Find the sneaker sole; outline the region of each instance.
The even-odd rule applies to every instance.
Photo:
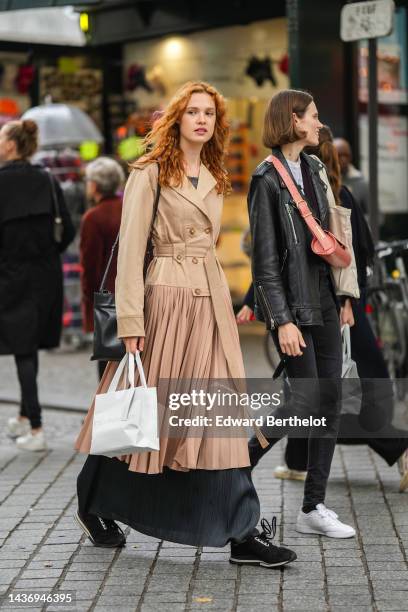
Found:
[[[78,512],[74,513],[74,518],[77,522],[84,533],[90,540],[95,547],[112,548],[117,548],[122,547],[125,545],[126,541],[122,542],[124,543],[120,545],[106,545],[98,544],[93,538],[91,534],[79,516]]]
[[[249,565],[257,565],[261,567],[269,568],[276,567],[280,567],[289,564],[297,559],[297,555],[294,553],[294,557],[285,561],[280,562],[272,564],[269,564],[259,560],[260,559],[254,559],[244,560],[230,557],[229,562],[233,564],[244,565],[248,564]]]
[[[355,532],[351,534],[345,534],[342,532],[333,532],[329,533],[318,530],[307,526],[303,527],[296,526],[295,529],[298,533],[309,534],[320,535],[332,538],[341,539],[347,539],[355,536],[356,534]]]
[[[399,492],[404,492],[408,487],[408,472],[406,472],[403,476],[400,482],[399,488]]]
[[[47,445],[40,449],[33,449],[22,447],[17,444],[16,443],[16,447],[20,450],[28,452],[43,452],[48,450],[48,449]]]

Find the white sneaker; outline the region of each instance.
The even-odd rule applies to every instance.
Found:
[[[303,471],[291,469],[286,465],[280,465],[275,468],[273,474],[275,478],[292,480],[301,481],[305,481],[307,475],[307,471]]]
[[[398,467],[401,477],[399,488],[399,492],[404,492],[408,487],[408,448],[400,457],[398,460]]]
[[[42,451],[47,449],[44,433],[43,431],[33,435],[31,431],[29,433],[23,436],[17,438],[16,444],[19,449],[31,451]]]
[[[6,427],[6,435],[12,438],[16,438],[20,436],[24,436],[26,434],[30,431],[30,423],[28,419],[20,420],[16,417],[12,417],[8,419]]]
[[[328,509],[322,502],[316,506],[316,509],[307,514],[300,510],[297,517],[296,530],[301,533],[318,534],[334,538],[349,538],[355,536],[355,532],[354,528],[339,521],[336,513]]]

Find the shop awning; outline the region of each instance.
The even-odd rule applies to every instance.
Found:
[[[5,41],[35,44],[44,44],[74,46],[84,46],[87,42],[85,33],[80,29],[80,14],[72,7],[55,7],[53,8],[31,8],[23,10],[12,10],[5,12],[0,12],[0,40]]]
[[[27,42],[31,43],[82,46],[86,44],[94,46],[140,40],[170,34],[178,34],[232,25],[244,24],[285,15],[285,0],[277,0],[267,3],[263,0],[225,0],[221,3],[217,0],[208,0],[204,3],[200,0],[72,0],[68,2],[61,0],[0,0],[0,41]],[[81,30],[79,25],[80,13],[86,18],[86,35]]]

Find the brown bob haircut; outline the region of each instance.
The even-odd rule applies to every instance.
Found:
[[[296,132],[293,119],[293,113],[302,118],[308,106],[313,100],[312,95],[305,91],[299,90],[285,89],[273,96],[269,103],[265,114],[263,134],[263,142],[266,148],[271,148],[294,142],[300,139],[302,135]]]

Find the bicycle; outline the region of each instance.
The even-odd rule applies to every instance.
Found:
[[[399,400],[403,401],[408,391],[407,379],[408,373],[408,280],[403,255],[408,249],[408,240],[400,240],[387,243],[381,241],[376,247],[376,255],[372,279],[367,291],[366,313],[372,326],[373,331],[382,350],[391,378],[394,382],[395,392]]]

